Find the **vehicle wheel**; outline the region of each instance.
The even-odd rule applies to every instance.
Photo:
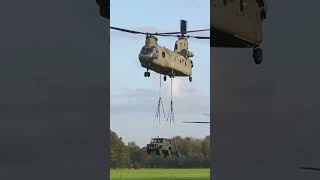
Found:
[[[253,51],[253,56],[255,64],[261,64],[263,59],[263,53],[261,48],[254,48]]]
[[[190,75],[189,80],[191,83],[192,81],[192,77]]]
[[[144,77],[147,77],[147,72],[144,72]]]
[[[165,82],[167,78],[167,77],[165,74],[164,79]]]
[[[161,146],[158,150],[158,155],[162,156],[163,152],[162,153],[162,148]]]
[[[150,72],[147,72],[147,76],[150,77]]]
[[[166,152],[163,153],[164,158],[166,158],[168,155],[168,153]]]

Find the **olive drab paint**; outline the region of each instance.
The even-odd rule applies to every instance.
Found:
[[[262,27],[263,22],[266,17],[266,3],[262,0],[211,0],[211,29],[213,32],[214,37],[212,43],[213,47],[233,47],[242,48],[250,47],[259,46],[263,40]]]
[[[139,60],[142,67],[152,70],[160,74],[167,75],[171,77],[174,76],[191,76],[192,74],[193,63],[190,57],[193,57],[193,53],[188,50],[188,42],[185,37],[181,37],[176,40],[175,46],[175,50],[173,51],[167,48],[157,45],[157,37],[149,35],[146,38],[145,44],[142,49],[139,55]]]

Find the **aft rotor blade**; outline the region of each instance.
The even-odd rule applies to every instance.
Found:
[[[189,35],[186,37],[190,38],[203,39],[210,39],[210,37],[198,36],[189,36]]]
[[[309,170],[320,171],[320,168],[306,167],[300,167],[300,169]]]
[[[145,34],[146,36],[147,33],[137,31],[129,30],[121,28],[114,27],[110,27],[110,29],[112,29],[125,32],[129,33],[138,34]]]
[[[204,39],[210,39],[210,37],[196,36],[188,36],[190,35],[184,36],[176,35],[162,34],[150,34],[153,35],[162,36],[177,37],[184,37],[189,38]]]
[[[183,121],[183,123],[210,123],[210,122],[196,121]]]
[[[198,30],[186,31],[186,33],[200,32],[205,31],[210,31],[210,29],[202,29]],[[181,32],[167,32],[165,33],[157,33],[160,34],[181,34]]]
[[[160,34],[154,33],[156,34],[150,34],[153,35],[159,36],[172,37],[179,37],[179,35],[174,35],[164,34]]]

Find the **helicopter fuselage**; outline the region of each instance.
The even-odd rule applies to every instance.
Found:
[[[157,45],[155,37],[149,36],[151,37],[147,37],[145,47],[144,45],[139,55],[139,60],[141,64],[141,66],[147,69],[147,70],[151,70],[163,75],[176,76],[191,76],[192,74],[192,69],[193,65],[192,61],[188,56],[184,56],[183,53],[176,52],[164,47]]]
[[[211,40],[211,46],[214,47],[243,48],[247,48],[256,47],[260,45],[263,39],[262,28],[262,24],[266,17],[267,9],[266,4],[264,0],[211,0],[211,29],[213,33],[213,37]]]

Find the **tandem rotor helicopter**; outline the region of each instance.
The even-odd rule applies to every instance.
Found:
[[[263,53],[260,47],[263,40],[263,30],[262,26],[267,17],[267,12],[268,8],[265,0],[210,0],[211,12],[211,33],[213,36],[211,40],[211,47],[224,48],[253,48],[253,57],[255,64],[261,64],[263,59]],[[97,3],[100,9],[99,11],[101,16],[108,19],[110,18],[109,11],[110,13],[110,4],[109,0],[96,0]],[[191,68],[183,68],[185,71],[178,73],[191,77],[190,71],[186,70]],[[148,33],[142,33],[151,37],[160,36],[160,33],[156,34]],[[183,56],[187,56],[183,59],[189,59],[187,48]],[[181,28],[181,38],[185,38],[186,30],[184,34]],[[171,35],[166,33],[162,33],[162,36]],[[150,75],[147,71],[145,74],[146,77]],[[203,39],[210,39],[210,38],[203,37]],[[191,60],[189,62],[191,66]],[[141,34],[139,31],[138,34]]]
[[[164,81],[166,81],[167,77],[173,78],[176,76],[185,76],[189,77],[189,81],[192,82],[192,74],[193,62],[190,58],[195,55],[188,49],[188,38],[205,39],[210,39],[210,37],[196,36],[185,35],[188,33],[205,31],[209,31],[211,29],[206,29],[187,31],[187,21],[181,20],[180,28],[180,32],[153,33],[135,31],[131,30],[114,27],[109,27],[112,29],[129,33],[146,35],[145,45],[142,48],[139,54],[139,60],[142,67],[146,68],[147,71],[144,74],[145,77],[150,77],[150,74],[149,70],[155,71],[157,73],[164,75]],[[165,47],[159,46],[157,42],[158,38],[155,36],[169,36],[178,38],[175,43],[175,47],[173,51]]]

